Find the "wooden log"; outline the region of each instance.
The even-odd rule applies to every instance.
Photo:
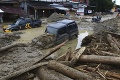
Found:
[[[39,62],[44,59],[58,50],[68,41],[66,41],[58,45],[54,48],[53,48],[40,58],[35,64]]]
[[[8,51],[7,50],[12,48],[15,47],[19,47],[28,46],[26,44],[22,43],[16,43],[14,44],[13,44],[0,48],[0,52],[4,51]]]
[[[39,79],[42,80],[74,80],[70,78],[69,77],[65,76],[64,75],[57,72],[53,70],[49,69],[46,67],[41,67],[36,70],[38,72],[36,74]]]
[[[31,66],[27,68],[22,69],[18,71],[12,73],[2,78],[0,78],[0,80],[7,80],[11,78],[16,77],[26,72],[39,67],[45,65],[49,63],[47,62],[44,62]]]
[[[92,55],[82,55],[79,59],[80,62],[87,62],[94,63],[98,63],[111,64],[120,65],[120,57],[106,56]]]
[[[85,73],[83,73],[79,71],[68,66],[62,64],[55,61],[51,61],[48,63],[48,67],[52,69],[65,75],[66,76],[71,77],[69,78],[75,79],[88,80],[94,80],[92,78]]]

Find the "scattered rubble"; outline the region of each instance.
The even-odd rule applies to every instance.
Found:
[[[76,50],[68,49],[65,54],[56,58],[57,59],[45,59],[49,56],[61,48],[66,42],[60,44],[53,48],[45,54],[41,53],[38,48],[34,47],[37,45],[38,46],[41,41],[48,41],[49,42],[48,40],[44,40],[47,36],[40,36],[34,39],[32,43],[34,45],[25,44],[21,46],[19,46],[15,44],[15,47],[11,45],[5,47],[1,46],[0,50],[4,50],[5,51],[1,51],[0,58],[0,69],[1,67],[0,71],[0,80],[23,80],[24,77],[24,80],[36,80],[34,79],[41,80],[89,80],[119,80],[120,78],[119,66],[120,64],[120,33],[119,35],[120,30],[120,26],[118,22],[120,21],[120,18],[116,18],[110,20],[99,23],[97,23],[93,25],[94,29],[94,34],[87,36],[83,41],[85,45],[81,45],[83,46],[81,48]],[[38,39],[42,37],[44,37],[43,40]],[[55,37],[53,36],[49,36],[51,41],[51,37]],[[16,38],[12,40],[14,40],[17,38],[15,37]],[[89,41],[86,40],[90,39],[89,40]]]
[[[67,17],[67,16],[60,14],[59,14],[55,12],[56,13],[54,13],[51,15],[50,16],[47,20],[49,22],[54,22],[68,18]]]
[[[40,49],[44,49],[52,47],[54,45],[55,37],[54,35],[45,33],[45,34],[39,36],[33,39],[31,44],[32,46],[36,46],[40,48]]]
[[[20,38],[20,34],[23,34],[20,32],[15,32],[11,33],[0,33],[0,47],[6,46],[10,44],[14,41]]]

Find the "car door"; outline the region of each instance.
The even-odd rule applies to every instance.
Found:
[[[67,41],[69,37],[67,32],[67,28],[65,27],[63,27],[59,29],[57,35],[57,42],[56,40],[57,44],[59,44],[65,41],[66,39]]]
[[[78,29],[76,24],[74,23],[72,23],[68,25],[69,33],[69,39],[72,39],[73,37],[77,37],[78,33]]]
[[[25,20],[21,20],[19,24],[19,29],[23,30],[24,28],[25,30],[26,22]]]

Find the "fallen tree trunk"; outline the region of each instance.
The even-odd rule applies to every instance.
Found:
[[[39,79],[42,80],[74,80],[69,78],[70,77],[64,76],[64,75],[57,72],[53,70],[49,69],[46,67],[41,67],[37,69],[37,74],[36,74]]]
[[[90,62],[95,63],[100,63],[109,64],[113,64],[120,65],[120,57],[106,56],[92,55],[82,55],[79,59],[80,62],[88,62],[92,63]]]
[[[48,63],[48,67],[52,69],[65,75],[73,79],[77,79],[86,80],[94,80],[92,78],[85,73],[83,73],[79,71],[68,66],[62,64],[55,61],[51,61]]]
[[[23,43],[16,43],[14,44],[13,44],[0,48],[0,52],[7,51],[7,50],[12,48],[15,47],[22,47],[27,45]]]

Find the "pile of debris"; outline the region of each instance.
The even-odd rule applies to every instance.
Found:
[[[106,36],[106,38],[101,36],[98,36],[95,34],[88,38],[91,38],[91,42],[86,46],[85,47],[83,46],[79,49],[72,51],[72,50],[70,47],[66,53],[53,60],[47,59],[46,58],[61,48],[66,42],[64,42],[53,48],[45,54],[39,57],[39,59],[37,59],[37,61],[31,64],[32,66],[24,68],[9,74],[9,75],[6,76],[1,78],[0,80],[22,80],[24,77],[24,80],[29,80],[27,79],[33,80],[37,79],[38,80],[62,80],[60,79],[65,80],[97,80],[95,79],[104,80],[102,79],[109,80],[107,79],[114,80],[119,80],[120,78],[119,66],[120,64],[119,59],[120,61],[119,52],[120,54],[119,48],[120,50],[120,35],[116,34],[109,32],[111,33],[104,33]],[[114,66],[115,65],[117,66]]]
[[[49,56],[61,48],[67,41],[60,44],[53,48],[45,54],[44,52],[44,54],[38,51],[38,48],[36,48],[33,46],[40,45],[43,43],[40,41],[51,41],[51,38],[55,36],[50,36],[49,40],[44,40],[49,36],[43,35],[45,36],[38,36],[40,37],[34,39],[32,43],[33,44],[32,46],[27,44],[14,44],[4,47],[0,48],[0,49],[3,54],[1,55],[0,62],[0,68],[2,68],[0,72],[0,80],[120,80],[120,74],[119,70],[120,60],[120,35],[117,33],[113,33],[116,32],[114,31],[119,32],[119,27],[117,23],[118,22],[112,22],[112,20],[109,20],[111,21],[111,25],[109,21],[108,22],[99,23],[95,25],[94,30],[97,32],[92,35],[86,37],[83,41],[85,45],[81,45],[83,46],[79,49],[71,51],[73,50],[70,48],[61,56],[60,56],[55,59],[48,59]],[[43,40],[38,40],[42,37]],[[20,54],[15,56],[16,52],[18,54]],[[21,55],[24,54],[24,56]]]
[[[109,32],[118,33],[116,32],[120,31],[120,29],[118,25],[119,24],[117,24],[120,19],[118,18],[113,18],[115,19],[111,19],[100,23],[94,25],[94,32],[101,34],[103,32]]]
[[[35,46],[41,48],[39,49],[44,49],[49,48],[54,45],[55,37],[55,36],[51,34],[46,33],[44,34],[34,38],[31,43],[32,46]]]
[[[20,32],[14,32],[12,33],[0,33],[0,47],[6,46],[10,44],[14,41],[18,39],[20,39],[20,34],[23,34]]]
[[[54,13],[46,20],[49,22],[55,22],[60,20],[67,19],[67,16],[63,15],[64,14],[59,14],[55,12],[56,13]]]

